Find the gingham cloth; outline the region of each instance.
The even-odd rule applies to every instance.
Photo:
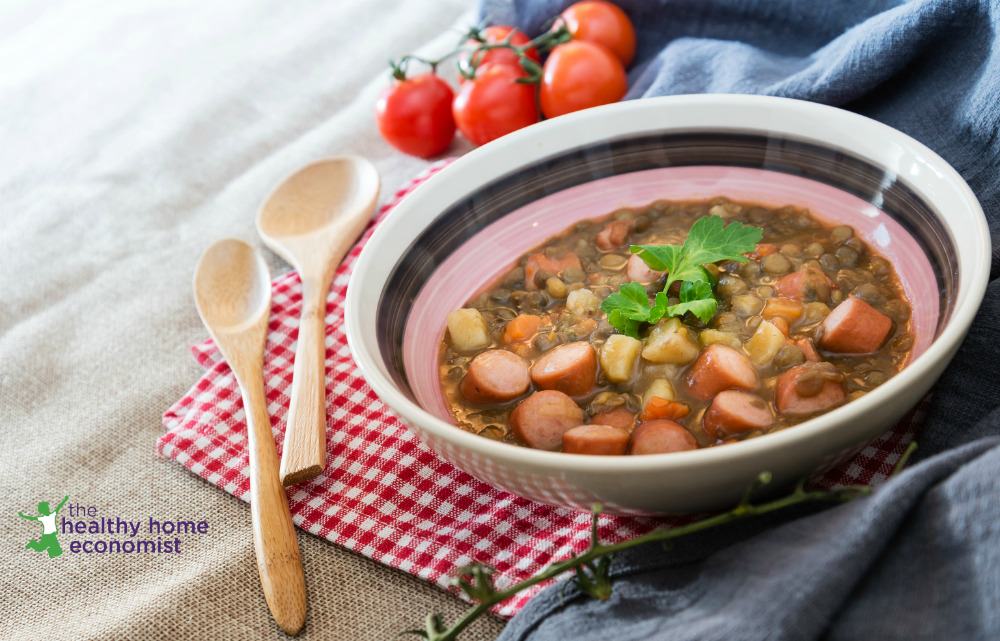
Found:
[[[344,331],[344,301],[349,275],[373,229],[407,193],[439,171],[447,161],[434,165],[397,192],[381,210],[336,272],[327,303],[327,345],[328,466],[317,479],[288,489],[293,521],[305,531],[446,588],[453,570],[474,560],[493,566],[500,588],[529,577],[551,563],[588,546],[590,515],[538,504],[487,485],[448,464],[427,449],[377,397],[363,378],[351,356]],[[158,440],[157,451],[241,500],[248,500],[249,484],[245,417],[236,381],[211,340],[192,347],[196,360],[207,370],[194,386],[163,415],[165,434]],[[273,280],[272,305],[264,370],[269,412],[279,453],[283,439],[301,299],[299,276],[291,271]],[[885,479],[912,437],[913,420],[908,420],[862,449],[854,458],[815,480],[820,486],[876,482]],[[614,542],[672,523],[669,519],[602,517],[599,531],[603,540]],[[494,609],[500,616],[512,616],[545,586],[540,585],[521,593]]]

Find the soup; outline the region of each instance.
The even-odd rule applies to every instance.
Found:
[[[845,226],[829,226],[796,207],[771,208],[719,198],[700,202],[661,202],[578,223],[521,257],[515,267],[461,309],[451,312],[441,349],[440,374],[443,391],[458,426],[486,437],[546,450],[588,454],[638,454],[671,452],[721,445],[787,428],[862,396],[898,372],[906,362],[913,343],[909,305],[891,264]],[[714,256],[710,248],[695,252],[696,232],[713,231],[716,241],[742,235],[745,251],[711,263],[664,271],[657,269],[690,248],[689,256]],[[684,270],[685,282],[673,282]]]

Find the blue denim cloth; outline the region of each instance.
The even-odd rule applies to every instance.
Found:
[[[701,92],[755,93],[813,100],[862,113],[904,131],[938,152],[964,176],[985,208],[994,242],[992,276],[983,306],[961,350],[936,387],[929,415],[918,437],[920,451],[911,467],[868,498],[824,510],[806,509],[712,531],[675,543],[670,549],[650,545],[616,559],[614,595],[604,603],[581,596],[574,588],[546,590],[509,623],[500,639],[628,641],[653,639],[737,641],[763,639],[1000,640],[1000,278],[998,242],[1000,223],[1000,1],[928,0],[904,3],[889,0],[812,2],[787,0],[621,0],[638,29],[638,55],[630,70],[630,98]],[[569,1],[480,1],[484,21],[516,25],[533,35]]]

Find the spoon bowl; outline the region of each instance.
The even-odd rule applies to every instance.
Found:
[[[379,177],[373,165],[362,157],[342,156],[321,160],[308,165],[285,179],[270,195],[259,210],[256,225],[264,244],[298,270],[302,285],[302,304],[280,475],[284,485],[292,485],[313,478],[322,472],[326,463],[326,437],[325,322],[327,293],[336,267],[369,221],[375,206],[379,190]]]
[[[260,255],[244,242],[232,238],[216,242],[204,252],[196,269],[194,287],[197,310],[203,321],[213,334],[217,333],[226,334],[242,331],[268,315],[270,300],[270,280],[267,267]]]
[[[283,181],[268,197],[259,211],[256,223],[259,234],[268,247],[299,271],[310,257],[302,254],[302,244],[314,245],[316,236],[321,235],[327,238],[339,236],[356,237],[368,220],[379,190],[379,179],[377,171],[369,161],[357,156],[339,156],[316,161],[297,171]]]

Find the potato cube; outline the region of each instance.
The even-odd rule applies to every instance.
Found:
[[[763,319],[758,326],[755,332],[745,344],[745,348],[754,364],[762,367],[770,363],[774,357],[785,343],[786,337],[776,325],[769,321]]]
[[[727,332],[714,329],[704,329],[699,334],[699,340],[702,345],[706,347],[712,344],[719,343],[727,345],[737,350],[741,349],[742,344],[738,336],[731,332]]]
[[[670,401],[675,400],[675,390],[669,380],[665,379],[655,379],[647,388],[643,394],[642,400],[643,408],[645,408],[653,397],[658,397]]]
[[[679,319],[671,318],[659,322],[650,333],[646,340],[645,346],[641,353],[643,358],[654,363],[667,363],[681,365],[688,363],[697,357],[700,350],[697,342],[693,339],[689,330],[682,325]]]
[[[572,313],[578,316],[591,316],[597,313],[600,309],[601,301],[591,290],[585,288],[571,291],[567,297],[566,307]]]
[[[623,383],[629,381],[632,377],[635,364],[642,346],[641,341],[625,335],[616,334],[608,337],[601,349],[600,356],[600,363],[603,372],[608,381],[615,383]]]
[[[463,308],[450,312],[447,318],[448,331],[453,348],[460,352],[472,352],[489,346],[491,342],[486,322],[479,310],[471,308]]]

